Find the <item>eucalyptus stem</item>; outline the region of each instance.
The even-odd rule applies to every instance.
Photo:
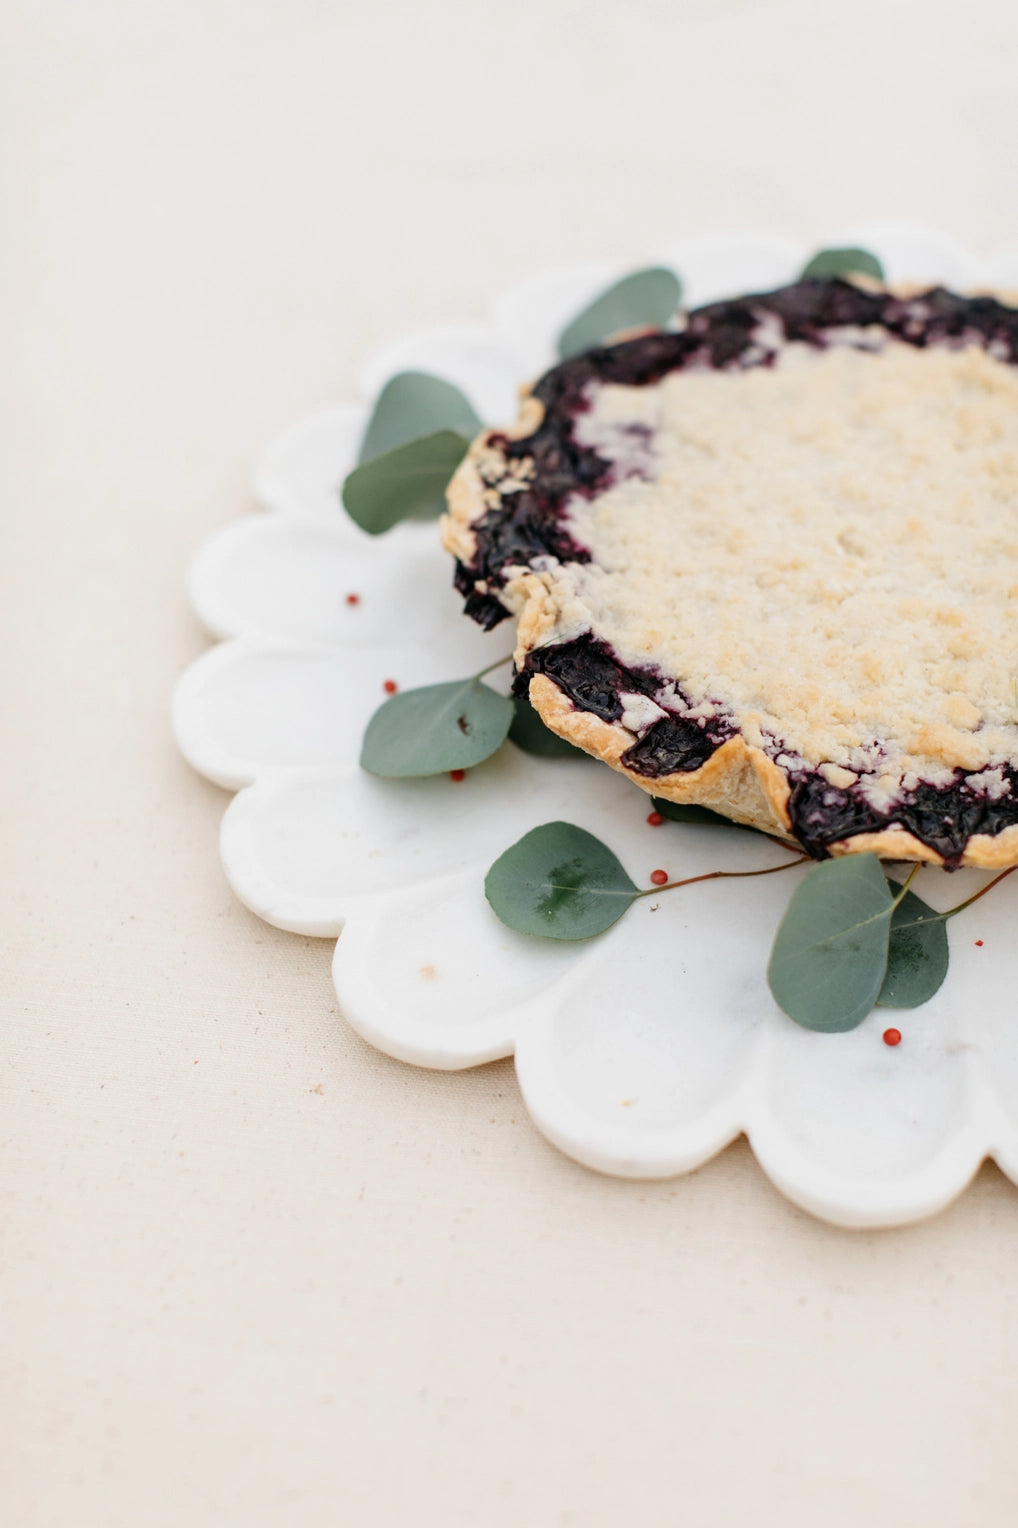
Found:
[[[928,917],[916,918],[912,924],[899,925],[899,933],[904,929],[920,925],[927,926],[936,922],[945,922],[978,901],[1012,873],[1016,867],[1012,866],[1002,872],[978,891],[952,908]],[[911,882],[921,867],[917,861],[895,900],[895,905],[901,901]]]
[[[481,670],[473,676],[475,681],[479,680],[496,669],[513,660],[513,654],[509,654],[493,662]]]
[[[939,916],[945,921],[970,906],[984,896],[1004,879],[1011,874],[1015,867],[1012,866],[1002,872],[973,895]]]
[[[900,883],[900,889],[895,897],[892,905],[895,907],[901,902],[908,891],[921,866],[921,862],[917,861],[913,866],[904,882]]]
[[[810,856],[803,854],[777,865],[750,871],[736,872],[719,870],[637,891],[637,897],[644,897],[690,885],[721,878],[742,878],[762,876],[785,870],[807,862]]]

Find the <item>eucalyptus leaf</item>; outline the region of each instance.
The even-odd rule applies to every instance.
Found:
[[[467,437],[450,430],[441,430],[399,446],[354,469],[343,482],[342,497],[344,507],[355,522],[369,534],[381,534],[409,516],[435,517],[445,510],[445,488],[470,445]]]
[[[884,281],[884,269],[879,259],[870,252],[860,248],[847,247],[824,249],[815,254],[802,271],[802,279],[816,277],[825,278],[858,274],[866,275],[880,281]]]
[[[561,940],[580,940],[596,935],[616,922],[640,893],[613,852],[594,836],[570,823],[553,822],[535,828],[502,854],[489,871],[484,884],[487,898],[499,920],[521,933]]]
[[[914,1008],[926,1003],[941,986],[948,970],[949,950],[945,920],[909,890],[896,905],[891,919],[887,969],[878,999],[880,1005],[895,1008]]]
[[[357,464],[362,465],[410,442],[442,430],[450,430],[471,439],[482,429],[482,423],[466,396],[454,385],[439,377],[424,372],[408,371],[397,374],[386,383],[378,397],[361,443]]]
[[[514,704],[515,714],[508,733],[509,740],[525,752],[542,757],[566,757],[586,759],[589,755],[552,731],[544,722],[526,695],[516,696]]]
[[[560,359],[566,359],[602,343],[610,336],[622,330],[645,326],[660,328],[673,317],[679,305],[682,291],[681,283],[673,271],[663,267],[654,267],[631,273],[608,288],[571,320],[559,335],[558,348]]]
[[[475,678],[408,690],[392,696],[374,714],[364,734],[360,763],[371,774],[392,778],[427,776],[474,766],[493,754],[504,742],[514,713],[512,702]]]
[[[689,803],[678,803],[660,798],[652,798],[652,804],[655,810],[668,819],[679,822],[736,828],[755,833],[760,831],[745,824],[737,823],[726,817],[701,806]]]
[[[888,961],[888,948],[893,896],[876,855],[865,853],[823,862],[812,869],[796,889],[778,931],[768,969],[768,982],[774,998],[791,1019],[808,1029],[830,1033],[848,1031],[858,1026],[873,1008],[880,993]]]

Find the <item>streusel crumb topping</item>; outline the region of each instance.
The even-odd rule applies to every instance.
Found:
[[[655,386],[594,385],[574,427],[577,441],[615,463],[615,484],[591,499],[576,495],[568,505],[567,528],[594,560],[556,568],[553,584],[558,641],[592,628],[629,664],[654,664],[680,687],[658,697],[672,712],[709,716],[716,707],[733,714],[745,737],[787,767],[825,765],[841,788],[860,777],[875,806],[918,781],[950,781],[955,770],[983,771],[1018,757],[1018,372],[978,347],[915,349],[877,331],[874,351],[836,345],[824,350],[795,343],[779,351],[775,364],[734,373],[701,369],[672,372]]]

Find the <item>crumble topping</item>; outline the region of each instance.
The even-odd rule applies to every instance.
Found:
[[[629,666],[653,664],[681,685],[680,714],[717,704],[735,717],[746,739],[787,767],[824,765],[830,783],[844,786],[861,774],[873,806],[887,805],[907,778],[938,784],[1018,757],[1018,372],[977,348],[919,350],[884,335],[880,351],[788,345],[774,364],[738,372],[676,371],[652,386],[591,385],[574,423],[574,439],[612,464],[616,482],[596,496],[573,495],[565,505],[564,526],[592,560],[557,568],[551,589],[558,616],[554,641],[593,629]]]

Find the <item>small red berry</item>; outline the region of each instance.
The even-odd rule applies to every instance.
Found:
[[[663,869],[656,869],[650,873],[650,879],[652,883],[658,886],[666,885],[668,878],[668,873]]]
[[[662,825],[664,821],[663,815],[656,811],[652,811],[646,818],[647,823],[654,827]]]
[[[889,1028],[883,1032],[883,1040],[886,1045],[891,1046],[896,1046],[901,1042],[902,1036],[900,1031],[896,1028]]]
[[[978,947],[982,947],[984,942],[980,939],[975,941],[975,945]]]
[[[395,694],[398,688],[398,685],[396,681],[391,679],[386,679],[382,686],[385,693],[390,695]]]
[[[460,768],[458,769],[454,769],[449,772],[451,781],[460,782],[465,778],[465,770]]]
[[[346,597],[346,602],[348,606],[357,606],[360,602],[360,595],[356,593],[349,593]]]

